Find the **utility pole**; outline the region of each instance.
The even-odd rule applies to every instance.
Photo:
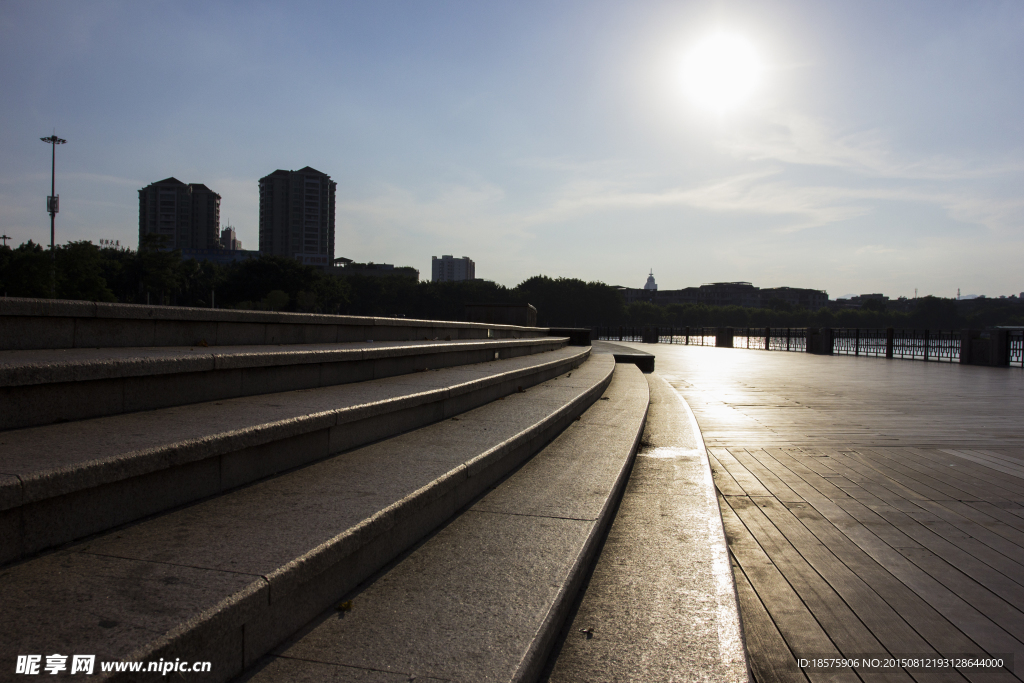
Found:
[[[44,142],[52,145],[51,188],[51,194],[47,199],[47,209],[50,215],[51,221],[51,298],[55,298],[55,215],[59,209],[59,197],[55,192],[55,149],[58,144],[65,144],[67,141],[58,137],[54,133],[51,137],[45,138],[39,138]]]
[[[3,242],[3,246],[7,247],[6,246],[8,240],[13,239],[5,234],[4,235],[0,235],[0,240],[4,241]]]

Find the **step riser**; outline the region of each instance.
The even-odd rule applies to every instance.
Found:
[[[643,433],[647,418],[646,410],[639,425],[631,450],[618,476],[597,522],[569,572],[569,579],[561,588],[544,622],[538,630],[538,636],[522,660],[521,667],[513,679],[514,683],[525,683],[537,680],[541,673],[563,626],[567,619],[588,571],[594,562],[599,548],[614,518],[613,512],[622,498]]]
[[[210,346],[299,344],[374,341],[408,341],[449,337],[454,340],[467,340],[545,335],[548,330],[539,328],[509,328],[500,326],[463,328],[451,326],[332,325],[223,323],[200,323],[184,321],[117,321],[62,318],[32,318],[10,316],[0,319],[0,348],[12,350],[76,348],[161,347],[191,346],[204,342]]]
[[[564,347],[562,340],[548,343],[469,350],[459,350],[358,360],[188,372],[4,387],[0,391],[0,404],[6,407],[0,415],[0,430],[29,427],[202,402],[367,381],[417,372],[426,368],[435,369],[460,366],[545,352]],[[211,358],[207,362],[212,368],[217,361]]]
[[[303,680],[365,680],[379,671],[400,681],[415,675],[429,680],[526,682],[537,680],[611,522],[628,480],[649,410],[648,384],[636,368],[619,365],[603,397],[611,403],[597,403],[549,445],[396,563],[342,598],[354,601],[353,611],[339,618],[330,610],[318,615],[270,657],[259,662],[240,680],[263,683]]]
[[[235,676],[347,593],[415,544],[556,437],[602,395],[611,380],[611,373],[600,383],[551,416],[538,428],[518,437],[411,496],[325,548],[321,548],[300,566],[269,577],[269,585],[256,590],[234,609],[219,614],[198,628],[180,636],[171,635],[155,649],[135,655],[141,660],[193,658],[198,650],[213,662],[213,680],[227,680]]]
[[[323,420],[311,420],[310,431],[283,436],[267,443],[229,450],[173,467],[132,477],[67,494],[50,497],[0,512],[0,564],[10,562],[43,550],[222,492],[331,455],[445,419],[569,372],[586,358],[578,356],[454,396],[431,400],[382,414],[373,415],[341,424],[324,425]],[[172,447],[166,457],[173,462],[179,455]],[[46,482],[33,484],[40,490],[45,490]]]
[[[330,343],[372,340],[397,341],[432,339],[478,339],[547,336],[547,329],[501,325],[347,316],[261,312],[24,299],[2,299],[0,303],[0,349],[33,349],[189,346],[204,342],[212,346],[227,345]]]

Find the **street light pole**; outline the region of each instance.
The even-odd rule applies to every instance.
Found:
[[[45,138],[40,138],[42,141],[52,145],[51,186],[51,194],[47,199],[47,208],[49,212],[51,220],[51,298],[55,298],[55,215],[59,209],[59,198],[55,193],[55,149],[57,144],[65,144],[67,141],[58,137],[54,133],[51,137]]]

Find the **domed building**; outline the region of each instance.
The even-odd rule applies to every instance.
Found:
[[[651,270],[646,282],[643,288],[644,290],[657,291],[657,286],[653,274],[653,270]]]

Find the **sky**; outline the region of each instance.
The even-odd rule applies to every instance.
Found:
[[[235,226],[246,249],[258,248],[258,179],[276,170],[314,167],[337,181],[336,257],[415,267],[429,280],[431,255],[472,257],[478,276],[510,287],[538,273],[640,288],[652,270],[661,290],[725,281],[823,289],[832,297],[872,292],[896,296],[1012,295],[1024,291],[1024,3],[978,0],[730,0],[704,1],[604,0],[247,2],[0,0],[0,229],[14,246],[30,239],[48,245],[51,150],[38,139],[55,133],[68,141],[57,150],[57,241],[114,239],[135,249],[138,244],[138,189],[167,177],[206,185],[222,196],[221,221]],[[720,34],[742,42],[755,57],[751,91],[730,109],[695,99],[684,68],[699,45]]]

